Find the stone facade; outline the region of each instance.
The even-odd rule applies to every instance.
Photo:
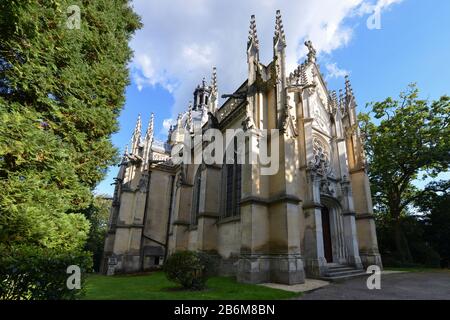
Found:
[[[248,78],[219,108],[217,79],[215,69],[209,86],[204,80],[194,91],[194,101],[170,129],[168,142],[160,143],[153,138],[153,115],[144,138],[141,137],[141,123],[139,118],[131,141],[131,150],[125,152],[116,183],[108,236],[105,245],[103,271],[108,274],[143,271],[162,263],[167,254],[180,250],[195,250],[209,253],[219,260],[219,274],[235,275],[239,281],[252,283],[271,282],[290,284],[303,283],[306,276],[322,277],[331,265],[340,264],[350,265],[356,268],[374,264],[381,265],[373,216],[370,189],[356,116],[356,104],[348,77],[345,82],[345,90],[338,94],[328,90],[316,62],[316,53],[310,41],[305,43],[308,49],[307,59],[288,75],[285,63],[286,42],[280,14],[277,11],[275,33],[273,41],[273,61],[266,65],[260,62],[255,19],[252,15],[247,51]],[[279,170],[273,175],[262,175],[262,164],[205,164],[173,163],[170,151],[181,144],[186,134],[193,134],[213,127],[223,132],[227,129],[243,129],[249,138],[245,140],[246,149],[258,152],[261,129],[279,129]],[[192,150],[179,150],[195,154],[205,143],[194,143]],[[223,153],[228,154],[233,151],[227,145]]]

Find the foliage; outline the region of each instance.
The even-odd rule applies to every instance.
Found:
[[[180,300],[240,300],[244,299],[249,300],[263,300],[286,299],[292,298],[300,295],[300,293],[292,292],[270,288],[263,286],[251,284],[238,283],[233,277],[212,277],[208,279],[207,284],[208,289],[195,291],[189,290],[179,290],[183,289],[167,279],[163,272],[155,272],[145,275],[112,276],[94,275],[88,275],[86,282],[86,294],[82,299],[99,300],[173,300],[175,299]]]
[[[84,287],[85,273],[91,270],[91,257],[89,253],[80,251],[72,251],[21,246],[11,248],[7,248],[3,246],[0,249],[0,300],[45,300],[74,299],[80,297],[84,294]],[[66,282],[70,274],[67,274],[67,267],[71,265],[76,265],[80,267],[81,271],[81,290],[75,289],[71,290],[67,288]]]
[[[199,253],[191,251],[178,251],[173,254],[165,261],[163,269],[168,279],[180,284],[185,288],[199,290],[204,289],[207,279],[211,272],[208,268],[210,266],[209,262],[205,256]]]
[[[404,237],[408,244],[412,259],[409,261],[402,260],[402,256],[397,253],[395,242],[395,225],[392,224],[387,215],[377,213],[376,216],[378,242],[382,255],[383,265],[387,267],[418,267],[422,266],[429,267],[440,267],[440,257],[438,252],[426,241],[423,224],[419,216],[408,215],[402,216],[400,220]]]
[[[424,237],[428,243],[434,247],[441,257],[441,266],[450,268],[450,209],[450,181],[431,182],[416,201],[416,205],[422,214],[422,222],[424,230]]]
[[[96,195],[92,203],[86,211],[85,215],[89,222],[91,226],[89,232],[86,244],[85,249],[93,253],[93,259],[94,269],[97,273],[100,269],[101,261],[103,253],[106,235],[107,233],[107,227],[109,218],[109,214],[111,206],[111,199],[106,196]]]
[[[117,130],[117,117],[124,102],[124,89],[128,82],[127,64],[132,54],[127,44],[135,30],[140,27],[139,19],[128,5],[126,0],[69,1],[63,0],[5,0],[0,2],[0,186],[0,242],[9,246],[24,244],[37,247],[76,250],[83,247],[90,224],[83,215],[92,201],[91,190],[104,176],[107,167],[116,161],[116,151],[110,140],[111,134]],[[67,27],[68,14],[66,9],[71,5],[79,5],[81,14],[81,29],[71,29]]]
[[[402,217],[408,214],[408,209],[423,192],[423,190],[418,190],[412,183],[420,174],[424,173],[423,177],[435,177],[441,172],[448,170],[450,159],[450,139],[446,138],[450,135],[450,97],[444,95],[438,100],[431,102],[419,99],[419,91],[413,83],[407,91],[400,94],[400,99],[396,100],[389,98],[383,101],[369,104],[372,109],[370,113],[361,114],[359,119],[369,165],[369,174],[375,208],[378,212],[386,215],[386,222],[393,227],[394,241],[398,257],[403,261],[411,261],[410,250],[402,228]],[[377,123],[370,117],[372,113]]]

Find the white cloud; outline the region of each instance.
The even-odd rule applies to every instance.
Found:
[[[367,1],[361,4],[358,9],[357,12],[358,15],[362,15],[371,14],[377,11],[381,11],[387,9],[394,4],[398,4],[404,0],[378,0],[376,1]]]
[[[327,63],[325,66],[327,71],[326,78],[329,79],[334,78],[338,78],[345,77],[345,75],[349,75],[349,71],[339,68],[336,63]]]
[[[177,122],[174,119],[170,118],[166,119],[164,119],[163,122],[163,127],[166,131],[169,130],[170,126],[175,124]]]
[[[318,53],[330,53],[334,50],[347,44],[352,38],[352,27],[344,23],[346,18],[370,14],[370,8],[374,6],[383,10],[401,0],[324,0],[318,1],[292,0],[213,0],[173,0],[169,1],[157,0],[133,0],[134,9],[142,17],[143,29],[138,31],[131,42],[135,57],[131,64],[133,80],[140,90],[145,86],[160,85],[172,94],[175,102],[172,111],[172,118],[176,118],[177,113],[185,110],[194,88],[205,77],[209,80],[212,67],[217,66],[219,89],[221,93],[230,93],[245,80],[247,68],[246,59],[246,46],[250,16],[255,13],[260,45],[260,56],[263,63],[269,63],[272,57],[272,39],[274,30],[275,10],[281,9],[287,42],[287,67],[290,72],[306,54],[306,49],[303,45],[304,39],[311,39]],[[339,75],[339,69],[336,65],[334,71]]]

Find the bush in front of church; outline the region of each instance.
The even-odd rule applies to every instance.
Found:
[[[178,251],[169,256],[164,265],[163,269],[168,279],[183,286],[185,289],[201,290],[205,288],[207,279],[211,273],[210,270],[210,264],[204,254],[191,251]]]
[[[86,277],[87,272],[91,272],[92,268],[92,258],[91,253],[79,250],[71,250],[43,248],[31,246],[23,246],[6,247],[0,243],[0,300],[71,300],[81,298],[85,292],[84,282]],[[69,278],[72,273],[68,272],[68,266],[78,266],[80,269],[80,287],[76,288],[69,285],[74,283]]]

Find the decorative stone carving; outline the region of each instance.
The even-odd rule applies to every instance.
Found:
[[[307,61],[309,63],[315,63],[316,61],[316,51],[313,46],[311,41],[309,40],[304,42],[305,46],[308,48]]]
[[[321,194],[324,194],[328,195],[333,196],[335,195],[335,190],[333,186],[329,180],[325,178],[321,180],[320,189]]]
[[[313,141],[313,166],[317,171],[319,173],[325,176],[327,176],[331,174],[332,170],[330,163],[330,155],[328,149],[321,140],[314,136]]]
[[[149,176],[147,172],[144,172],[141,177],[139,181],[137,189],[141,192],[145,193],[146,191],[147,193],[147,188],[149,180]]]
[[[297,124],[296,117],[293,115],[291,110],[294,108],[289,104],[290,98],[288,95],[286,99],[287,101],[284,110],[284,117],[282,122],[281,131],[289,137],[297,137],[298,135],[297,128]]]

